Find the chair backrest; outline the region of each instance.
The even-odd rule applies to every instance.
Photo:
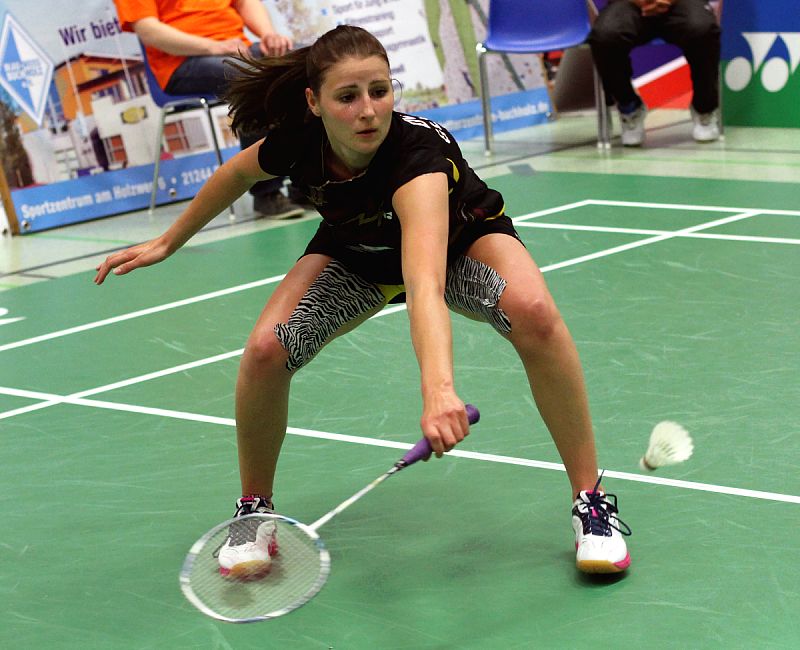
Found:
[[[588,8],[585,0],[490,0],[487,33],[487,42],[505,42],[511,45],[540,42],[543,38],[553,42],[563,41],[563,46],[556,49],[568,48],[583,42],[590,29]]]

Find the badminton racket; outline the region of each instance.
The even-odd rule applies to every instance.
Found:
[[[330,573],[331,562],[329,553],[317,530],[394,474],[418,461],[427,459],[433,453],[428,440],[423,438],[386,472],[310,525],[282,515],[257,513],[227,520],[214,527],[197,540],[186,556],[180,574],[180,586],[187,599],[204,614],[221,621],[239,623],[263,621],[287,614],[310,601],[323,587]],[[235,578],[221,576],[217,553],[227,539],[232,525],[251,526],[257,530],[259,535],[275,535],[277,549],[265,574]],[[480,418],[479,410],[468,404],[466,408],[469,424],[476,424]]]

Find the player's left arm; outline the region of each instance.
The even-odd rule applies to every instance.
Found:
[[[420,368],[423,403],[422,430],[437,456],[451,449],[468,434],[468,424],[463,402],[459,399],[454,387],[451,323],[444,297],[446,274],[449,216],[448,205],[448,179],[444,172],[435,172],[416,177],[399,188],[393,196],[393,206],[401,223],[402,239],[402,264],[412,341]]]

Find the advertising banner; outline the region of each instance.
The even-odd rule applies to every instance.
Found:
[[[33,3],[22,0],[0,0],[0,155],[13,209],[7,218],[23,234],[143,208],[149,204],[155,159],[161,159],[156,195],[158,204],[191,198],[216,167],[212,136],[222,143],[224,160],[239,150],[238,142],[228,127],[227,106],[213,108],[213,128],[201,110],[184,111],[169,115],[161,142],[156,142],[161,111],[149,95],[141,48],[135,34],[122,32],[112,0],[83,0],[79,5],[51,0]],[[338,24],[356,24],[375,33],[388,51],[394,78],[399,85],[397,109],[439,120],[459,138],[482,136],[475,43],[485,36],[487,0],[264,0],[277,31],[290,35],[297,45],[308,44]],[[489,56],[494,118],[497,132],[546,121],[551,108],[536,55]]]
[[[800,70],[800,12],[797,0],[726,0],[722,26],[723,92],[723,115],[725,124],[747,126],[778,127],[800,127]]]

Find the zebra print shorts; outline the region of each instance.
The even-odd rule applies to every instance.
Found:
[[[292,372],[308,363],[346,324],[377,310],[403,291],[402,285],[379,285],[368,282],[334,259],[323,270],[310,286],[286,322],[274,325],[274,333],[289,355],[285,366]],[[448,267],[445,292],[445,300],[449,307],[467,315],[490,323],[500,333],[506,335],[511,332],[510,321],[498,304],[507,283],[494,269],[481,262],[461,255]]]

